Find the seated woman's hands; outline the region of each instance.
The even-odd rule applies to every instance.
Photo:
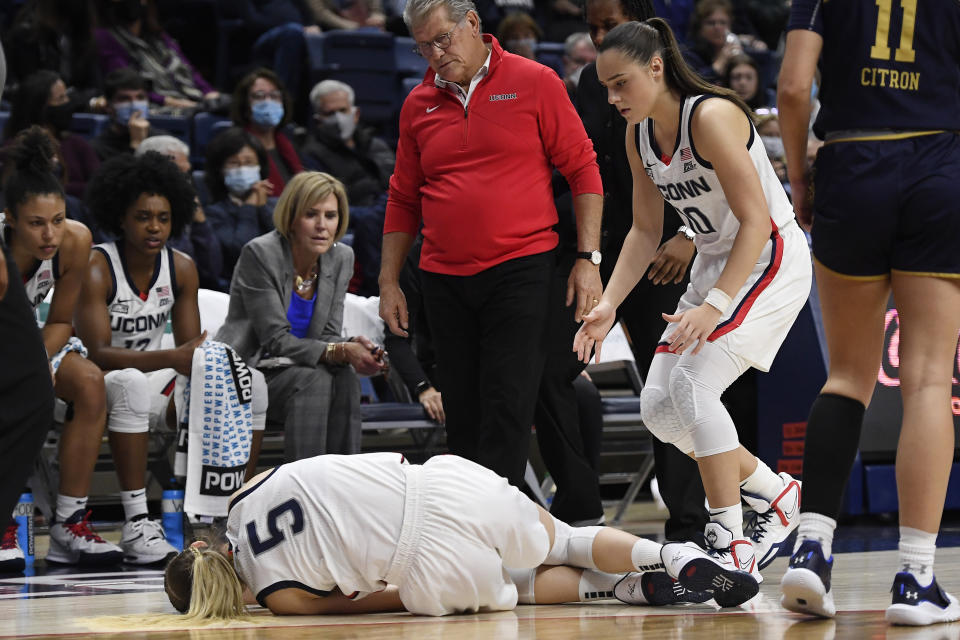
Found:
[[[365,336],[355,336],[350,341],[343,344],[343,353],[348,363],[352,365],[357,372],[362,375],[373,375],[384,372],[389,368],[386,358],[386,353],[383,348],[376,345]]]

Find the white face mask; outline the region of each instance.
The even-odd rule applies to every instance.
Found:
[[[350,112],[345,112],[337,111],[321,120],[330,126],[335,126],[339,132],[339,135],[342,140],[349,140],[355,132],[356,124],[355,119],[356,107],[351,107]]]
[[[769,158],[773,159],[784,158],[784,148],[782,139],[778,136],[760,136],[762,142]]]
[[[243,166],[224,170],[224,183],[230,193],[236,196],[240,197],[248,193],[253,186],[261,179],[261,172],[259,166]]]

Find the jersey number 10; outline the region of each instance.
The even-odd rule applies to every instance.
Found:
[[[899,47],[896,50],[894,58],[897,62],[913,63],[915,59],[915,51],[912,46],[913,42],[916,12],[918,0],[899,0],[903,10],[903,16]],[[893,0],[875,0],[878,7],[878,18],[876,31],[875,42],[870,51],[870,58],[890,61],[891,51],[888,45],[889,32],[891,19],[891,11]]]

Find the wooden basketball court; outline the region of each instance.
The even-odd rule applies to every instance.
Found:
[[[57,636],[92,639],[107,636],[129,639],[186,638],[201,640],[293,640],[307,638],[364,638],[469,639],[662,638],[690,640],[809,640],[902,638],[960,640],[960,623],[920,628],[890,627],[883,618],[897,559],[895,525],[876,525],[842,529],[837,542],[833,583],[839,614],[835,620],[810,620],[779,607],[778,583],[788,560],[783,555],[765,570],[760,595],[740,608],[721,610],[708,604],[657,608],[630,606],[615,602],[545,606],[520,606],[513,612],[432,618],[398,614],[315,617],[277,617],[260,608],[253,607],[254,625],[230,628],[162,629],[128,628],[107,630],[97,617],[174,612],[162,590],[162,573],[159,568],[139,569],[129,567],[86,573],[71,567],[46,567],[39,561],[34,576],[0,576],[0,638]],[[952,593],[960,593],[960,532],[951,524],[941,534],[936,566],[939,582]],[[659,525],[654,521],[632,521],[626,528],[641,533]],[[37,543],[38,558],[45,554],[46,541],[42,536]]]

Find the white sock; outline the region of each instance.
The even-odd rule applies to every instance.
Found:
[[[129,521],[138,515],[144,514],[148,514],[146,495],[145,487],[131,491],[120,491],[120,496],[125,515],[125,520]]]
[[[900,526],[899,553],[899,563],[901,570],[912,573],[921,586],[928,586],[934,580],[934,573],[933,569],[936,546],[937,533],[931,533],[910,527]]]
[[[804,540],[813,540],[820,543],[825,559],[829,561],[832,556],[832,543],[834,531],[837,525],[835,520],[824,515],[811,512],[801,512],[797,531],[798,531],[794,552],[798,549]]]
[[[710,521],[719,523],[733,534],[733,540],[743,539],[743,516],[741,503],[738,502],[734,505],[715,509],[711,508],[709,512]]]
[[[614,587],[623,574],[612,574],[590,569],[584,569],[579,582],[578,590],[580,602],[584,602],[601,599],[609,599],[614,597]]]
[[[641,538],[634,543],[631,552],[631,561],[635,569],[641,572],[657,570],[662,570],[664,566],[662,560],[660,553],[662,545],[653,541]]]
[[[753,473],[740,483],[741,491],[762,498],[768,502],[773,502],[784,488],[784,483],[781,477],[773,472],[763,461],[757,458],[757,467]]]
[[[76,511],[86,509],[88,498],[87,496],[81,497],[75,497],[67,496],[58,493],[56,501],[56,514],[55,516],[56,522],[62,523],[69,519]]]

